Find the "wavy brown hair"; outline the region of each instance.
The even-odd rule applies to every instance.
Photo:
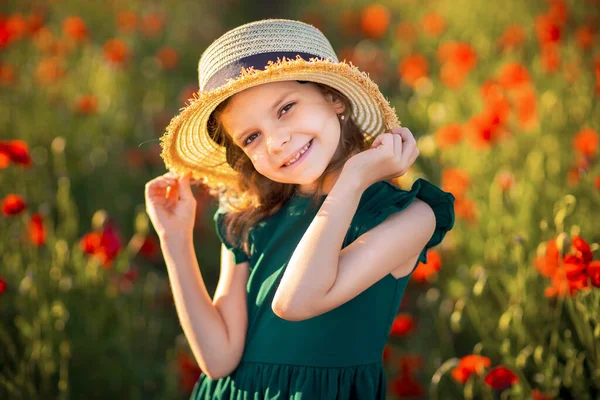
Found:
[[[276,213],[297,191],[297,184],[282,183],[273,181],[257,172],[251,161],[240,147],[236,145],[221,123],[220,118],[229,103],[231,97],[221,103],[213,112],[208,121],[208,131],[210,136],[218,145],[225,146],[227,163],[237,172],[238,187],[247,199],[247,205],[242,207],[226,204],[227,212],[224,216],[225,240],[241,249],[250,257],[248,234],[251,228],[260,221]],[[297,81],[304,84],[309,83],[318,86],[324,96],[331,95],[333,101],[340,99],[345,106],[343,114],[345,118],[340,122],[341,126],[340,140],[334,156],[317,182],[317,190],[311,196],[313,209],[317,207],[323,192],[324,182],[329,175],[340,171],[348,158],[370,147],[370,143],[365,139],[363,133],[350,117],[352,113],[351,103],[342,93],[326,85],[313,82]]]

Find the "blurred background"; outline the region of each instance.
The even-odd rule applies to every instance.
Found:
[[[294,2],[233,0],[21,1],[0,1],[0,368],[0,399],[187,399],[200,373],[178,322],[157,238],[144,211],[144,184],[165,171],[158,139],[171,119],[197,89],[197,62],[203,50],[222,33],[243,23],[271,16],[303,20],[323,30],[339,55],[369,73],[394,106],[402,123],[416,136],[421,155],[410,171],[395,183],[406,189],[420,176],[456,195],[456,225],[440,246],[429,251],[428,264],[420,264],[411,280],[383,356],[390,398],[473,399],[600,399],[600,256],[600,169],[598,158],[600,119],[600,2],[596,0],[507,1],[463,0],[384,0],[376,3],[360,0],[329,0]],[[219,269],[219,242],[211,219],[218,203],[199,187],[195,242],[199,264],[211,294],[216,286]]]

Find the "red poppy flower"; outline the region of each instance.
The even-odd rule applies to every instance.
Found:
[[[28,25],[27,21],[23,15],[19,13],[16,13],[11,15],[5,20],[6,28],[9,32],[10,36],[10,41],[18,40],[24,38],[28,31]]]
[[[593,286],[596,287],[600,287],[600,260],[595,260],[590,263],[587,268],[587,274],[590,279]]]
[[[0,168],[7,166],[9,161],[28,167],[31,165],[31,160],[29,152],[27,143],[21,140],[13,140],[9,141],[0,141],[0,158],[3,160],[0,160]]]
[[[575,235],[571,241],[571,248],[574,255],[581,263],[587,264],[592,261],[593,255],[590,247],[588,243],[579,235]]]
[[[461,358],[457,366],[452,370],[451,375],[457,382],[461,383],[465,383],[473,373],[478,374],[482,374],[484,369],[491,365],[491,359],[487,357],[483,356],[475,355],[468,355]]]
[[[569,254],[564,257],[563,262],[563,266],[567,279],[571,280],[576,279],[583,273],[585,272],[586,268],[586,264],[581,262],[581,260],[573,254]]]
[[[585,128],[578,132],[575,136],[573,140],[573,144],[575,151],[585,156],[590,157],[594,157],[598,153],[599,141],[598,133],[594,130],[590,128]]]
[[[391,383],[390,391],[398,397],[420,397],[424,395],[424,388],[418,381],[414,379],[414,371],[417,369],[422,368],[423,360],[420,355],[403,355],[400,360],[400,368],[399,373]]]
[[[179,374],[179,381],[181,386],[186,393],[191,393],[193,388],[200,376],[202,372],[195,360],[187,353],[183,352],[179,352],[177,356],[177,367]]]
[[[100,248],[101,238],[100,234],[96,232],[89,232],[84,235],[80,241],[80,246],[83,251],[87,254],[95,254],[98,250]]]
[[[428,258],[427,264],[420,262],[415,270],[412,275],[412,279],[416,281],[421,283],[428,282],[431,277],[437,274],[437,273],[441,268],[441,258],[438,252],[434,250],[429,250],[427,254]]]
[[[510,370],[503,366],[498,366],[491,370],[486,376],[484,380],[487,385],[497,390],[503,390],[512,386],[519,381],[518,377]]]
[[[382,353],[382,362],[385,363],[390,360],[390,359],[392,356],[392,351],[389,344],[385,343],[387,344],[385,345]]]
[[[416,82],[421,78],[428,76],[428,68],[429,68],[427,59],[423,56],[419,54],[414,54],[404,58],[400,63],[398,67],[398,74],[403,81],[409,86],[414,87]]]
[[[0,85],[5,86],[10,86],[15,80],[16,74],[15,70],[13,66],[9,64],[4,64],[0,63]]]
[[[37,79],[44,84],[50,84],[54,83],[64,76],[65,74],[64,62],[60,57],[56,56],[51,56],[43,59],[39,62],[36,68],[35,74]]]
[[[526,86],[514,94],[514,103],[518,121],[524,130],[528,130],[534,127],[537,122],[537,97],[535,92],[531,86]]]
[[[176,67],[178,63],[179,57],[178,53],[171,47],[165,46],[158,51],[156,55],[159,64],[162,69],[168,70],[172,69]]]
[[[164,19],[162,15],[158,13],[151,13],[143,16],[141,24],[141,30],[145,36],[152,37],[159,35],[162,32],[164,24]]]
[[[519,25],[513,24],[507,27],[498,41],[498,45],[502,48],[507,49],[513,49],[519,47],[525,40],[525,32],[524,28]]]
[[[399,375],[392,380],[390,384],[390,391],[396,396],[400,398],[409,397],[420,397],[424,396],[425,390],[421,383],[414,379],[410,376],[404,375]]]
[[[84,235],[80,242],[80,247],[85,253],[90,254],[99,259],[102,263],[104,268],[109,268],[112,262],[117,255],[121,248],[121,241],[112,223],[108,222],[100,232],[91,232]]]
[[[43,246],[46,240],[46,232],[42,216],[38,213],[34,213],[31,217],[29,224],[28,231],[30,240],[34,245],[39,246]]]
[[[497,178],[497,182],[501,189],[505,192],[509,190],[513,185],[515,181],[515,178],[513,174],[509,172],[503,171],[498,174]]]
[[[77,99],[75,106],[76,111],[81,114],[94,114],[97,110],[98,102],[96,97],[92,95],[83,95]]]
[[[27,207],[26,204],[21,196],[14,194],[9,194],[3,199],[2,204],[2,210],[5,216],[9,216],[18,215]]]
[[[471,180],[467,172],[461,169],[457,168],[445,168],[442,174],[442,182],[443,190],[446,191],[451,192],[455,197],[459,198],[463,197],[470,186]]]
[[[530,83],[531,79],[528,71],[525,66],[520,63],[516,62],[510,62],[503,65],[498,75],[498,80],[501,85],[508,90],[512,90],[520,88],[522,85]]]
[[[83,19],[77,16],[73,16],[65,19],[63,23],[63,31],[65,35],[76,41],[81,41],[86,40],[88,36],[87,27]]]
[[[461,124],[455,122],[442,127],[435,133],[434,137],[437,144],[440,149],[448,148],[455,145],[461,141],[463,137],[463,129]]]
[[[563,0],[550,0],[550,7],[548,11],[548,16],[557,24],[563,26],[566,21],[568,12],[567,11],[567,7]]]
[[[478,220],[478,213],[477,204],[472,200],[466,197],[456,198],[455,205],[455,209],[456,215],[464,220],[470,224],[475,224]]]
[[[137,280],[139,274],[137,269],[132,267],[131,267],[124,273],[123,274],[123,279],[128,282],[133,282],[136,280]]]
[[[553,44],[559,42],[561,37],[561,29],[555,21],[548,15],[541,15],[535,18],[535,28],[538,39],[540,45],[544,45]]]
[[[537,388],[533,390],[531,395],[533,400],[554,400],[554,398],[552,395],[543,393],[538,389]]]
[[[117,14],[117,23],[118,29],[124,32],[131,32],[135,30],[137,26],[137,18],[136,14],[130,11],[122,11]]]
[[[384,36],[388,29],[390,21],[390,11],[385,7],[378,4],[373,4],[364,8],[361,13],[361,28],[364,35],[373,39],[379,39]]]
[[[477,54],[474,49],[469,43],[452,41],[449,41],[444,43],[438,48],[437,55],[440,62],[444,64],[447,63],[457,66],[458,70],[465,72],[470,72],[475,66],[477,62]]]
[[[401,313],[396,316],[394,320],[390,331],[390,335],[395,337],[404,336],[408,334],[414,330],[415,326],[415,322],[412,316],[405,313]]]
[[[7,24],[5,19],[1,16],[0,17],[0,49],[1,49],[7,46],[12,40],[12,33],[9,28]]]
[[[158,240],[153,236],[146,236],[141,246],[139,251],[141,255],[148,259],[153,260],[159,254],[160,246]]]
[[[583,25],[578,28],[576,32],[576,44],[584,50],[590,50],[593,46],[595,32],[595,28],[591,25]]]
[[[457,89],[461,87],[464,83],[467,77],[467,73],[457,65],[453,63],[444,63],[441,67],[439,77],[442,83],[447,87],[451,89]]]
[[[31,166],[31,160],[29,152],[27,142],[20,140],[13,140],[9,142],[9,150],[11,159],[14,163],[19,164],[25,166]]]
[[[146,15],[142,18],[142,31],[145,35],[150,37],[159,35],[162,32],[164,24],[164,19],[162,15],[157,13],[154,13]]]
[[[6,291],[7,285],[6,281],[4,279],[0,278],[0,294],[2,294]]]
[[[422,368],[424,364],[423,356],[416,354],[405,354],[400,357],[399,362],[400,371],[402,371],[402,374],[407,375],[413,376],[413,372],[418,369]]]
[[[446,22],[444,18],[438,14],[434,13],[428,13],[421,19],[421,24],[423,31],[426,35],[433,36],[439,36],[445,31],[446,27]]]
[[[40,13],[36,12],[35,12],[28,16],[28,29],[30,34],[34,34],[38,32],[43,26],[44,22],[44,15]]]
[[[117,65],[121,65],[124,64],[129,54],[129,50],[126,44],[122,41],[118,39],[112,39],[105,42],[103,49],[105,58],[109,61]]]
[[[481,150],[489,149],[497,142],[506,135],[504,128],[504,124],[508,118],[510,110],[510,104],[504,99],[502,99],[488,104],[482,113],[472,116],[466,124],[466,135],[468,142],[474,149]]]

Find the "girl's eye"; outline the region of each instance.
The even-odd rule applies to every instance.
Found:
[[[251,140],[250,142],[247,141],[251,138],[258,134],[259,133],[254,133],[250,135],[244,140],[244,146],[246,146],[252,143],[255,140]]]
[[[244,141],[243,143],[244,147],[250,144],[255,140],[253,139],[249,141],[249,140],[259,134],[256,132],[247,137]],[[280,114],[281,115],[287,113],[287,112],[295,103],[293,102],[286,105],[281,109]],[[285,111],[283,114],[281,111]]]
[[[293,102],[291,103],[290,103],[284,106],[281,110],[282,111],[286,111],[287,112],[291,106],[292,106],[296,103]],[[281,114],[281,113],[280,111],[280,116]]]

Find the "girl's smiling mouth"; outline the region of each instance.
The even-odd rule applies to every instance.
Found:
[[[312,143],[314,139],[311,139],[294,157],[281,166],[281,168],[287,168],[296,165],[305,159],[312,148]]]

